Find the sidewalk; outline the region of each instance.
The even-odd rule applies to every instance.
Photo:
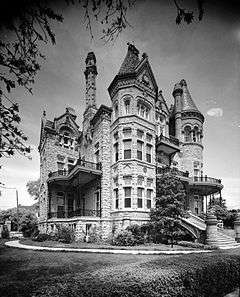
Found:
[[[158,255],[162,254],[171,255],[183,254],[204,253],[208,253],[213,251],[211,250],[182,250],[170,251],[138,250],[124,250],[118,249],[120,250],[114,249],[95,249],[91,248],[87,249],[75,248],[59,248],[47,247],[33,246],[21,244],[18,240],[14,240],[16,241],[10,241],[5,243],[6,246],[16,248],[31,250],[40,251],[61,252],[72,252],[89,253],[93,253],[114,254],[123,254],[144,255]]]

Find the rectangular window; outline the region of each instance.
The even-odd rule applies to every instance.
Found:
[[[147,189],[147,208],[150,209],[151,207],[152,194],[153,190],[149,189]]]
[[[117,162],[119,157],[119,147],[118,143],[115,143],[114,146],[114,157],[115,155],[114,161]]]
[[[148,133],[147,132],[146,137],[147,142],[151,142],[152,140],[152,135]]]
[[[137,130],[137,137],[140,139],[142,139],[144,134],[145,133],[141,130]]]
[[[123,131],[123,136],[126,138],[131,138],[132,129],[130,128],[124,128]]]
[[[137,200],[138,198],[137,202],[138,208],[142,208],[143,206],[143,202],[142,204],[143,198],[143,188],[138,188],[137,191]]]
[[[119,198],[118,189],[114,189],[115,204],[115,208],[118,209],[119,209]]]
[[[137,141],[137,159],[142,160],[142,154],[143,146],[143,142],[139,141]]]
[[[131,159],[131,151],[132,141],[130,140],[126,140],[122,143],[124,143],[124,159]]]
[[[146,146],[146,161],[149,163],[153,162],[152,161],[152,156],[151,158],[152,152],[152,146],[148,144]]]
[[[64,169],[64,163],[57,162],[59,163],[57,163],[58,168],[58,172],[59,171]]]
[[[124,207],[126,208],[130,208],[131,206],[131,187],[125,187],[124,190],[124,199],[125,197],[124,202]]]

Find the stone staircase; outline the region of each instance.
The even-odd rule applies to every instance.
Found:
[[[217,222],[216,218],[211,217],[211,219],[214,223],[215,224],[211,224],[211,229],[210,233],[208,232],[207,227],[206,221],[195,215],[190,212],[189,211],[189,216],[186,218],[182,218],[183,223],[187,226],[191,226],[193,230],[199,230],[200,232],[203,231],[207,230],[207,236],[206,241],[208,245],[211,245],[219,247],[221,249],[237,248],[240,247],[240,243],[237,243],[234,238],[230,236],[225,234],[223,230],[217,227]]]
[[[207,238],[207,244],[219,247],[220,249],[224,249],[235,248],[240,247],[240,243],[237,243],[234,238],[227,235],[220,229],[219,228],[215,234],[211,234],[211,238]]]
[[[195,215],[190,212],[189,213],[188,212],[189,216],[190,217],[184,218],[182,218],[183,221],[190,225],[191,225],[196,228],[202,231],[206,230],[206,224],[204,220],[199,217]]]

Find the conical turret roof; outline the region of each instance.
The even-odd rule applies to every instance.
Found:
[[[182,111],[199,111],[191,96],[191,95],[187,87],[187,83],[186,82],[183,78],[180,82],[180,84],[182,88],[183,93],[182,96]]]
[[[136,68],[140,61],[139,58],[139,52],[137,48],[132,44],[128,43],[128,50],[125,58],[122,64],[118,73],[118,75],[120,75],[132,73],[134,72]]]

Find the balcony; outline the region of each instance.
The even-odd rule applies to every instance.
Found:
[[[67,218],[82,217],[100,217],[101,213],[101,211],[100,210],[88,209],[77,209],[77,210],[65,212],[66,211],[54,212],[49,212],[48,215],[48,219],[57,218],[63,219]]]
[[[189,172],[187,171],[181,171],[176,168],[166,167],[157,167],[156,169],[156,173],[158,177],[162,175],[162,174],[166,174],[170,173],[177,176],[178,177],[179,177],[182,182],[187,182],[188,184],[190,179],[189,175]]]
[[[191,177],[190,188],[191,189],[198,192],[201,195],[210,195],[219,192],[223,189],[223,186],[220,179],[213,178],[206,175],[204,176],[197,176]]]
[[[78,185],[83,185],[89,182],[102,174],[102,170],[101,163],[96,163],[80,159],[79,158],[77,162],[71,169],[67,170],[59,170],[54,172],[50,172],[48,176],[48,182],[50,183],[54,182],[55,183],[62,184],[67,185],[65,184],[70,184],[75,176],[78,180]]]
[[[156,138],[156,148],[157,152],[163,152],[168,155],[171,155],[175,153],[180,151],[179,144],[179,140],[172,136],[171,136],[168,138],[164,136],[161,134],[160,136]]]

